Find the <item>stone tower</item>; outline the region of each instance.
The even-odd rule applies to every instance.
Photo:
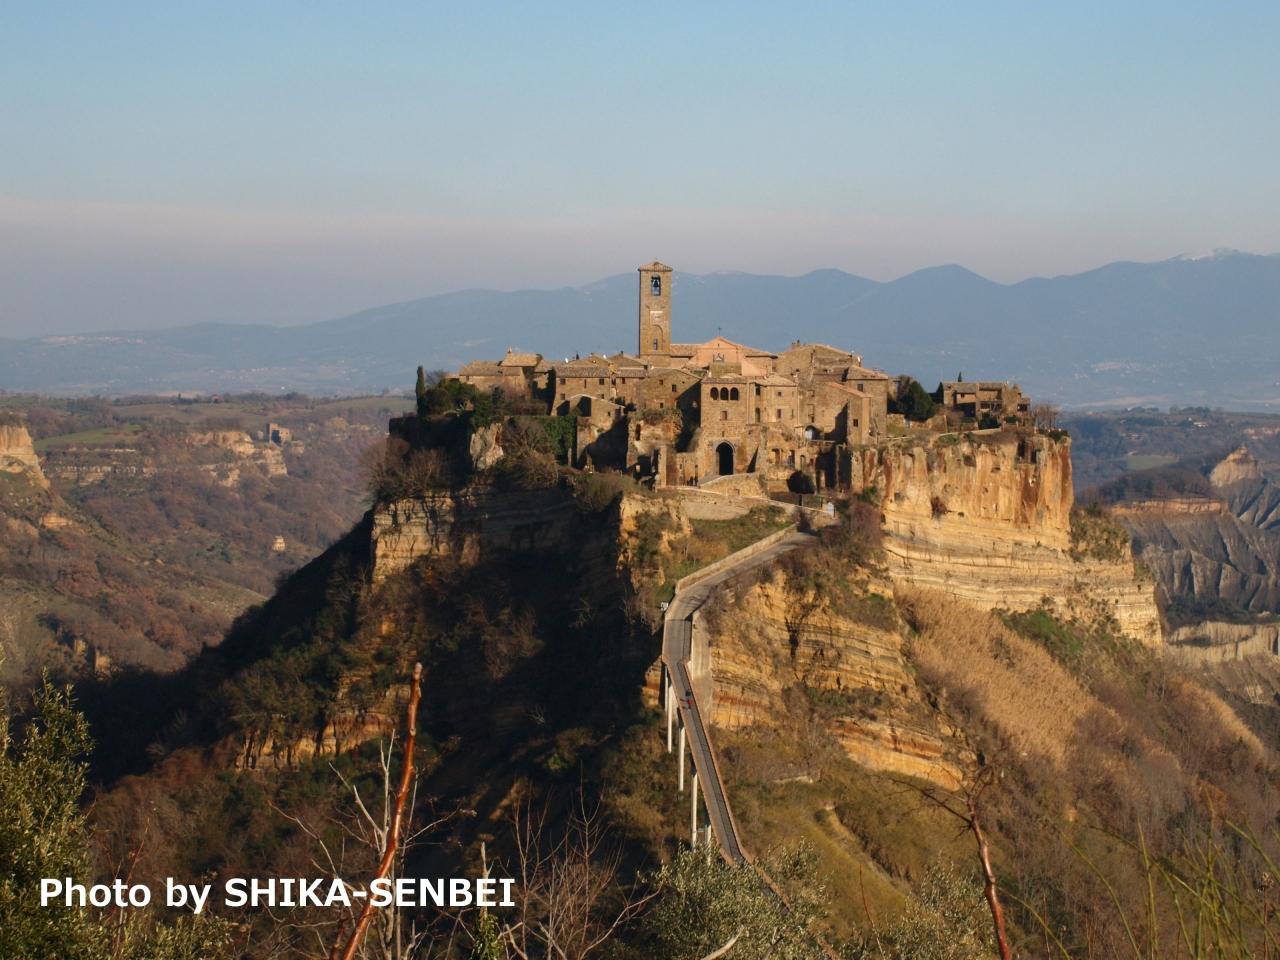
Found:
[[[639,345],[638,356],[665,356],[670,354],[671,342],[671,302],[672,268],[655,261],[639,268],[639,314],[638,319]]]

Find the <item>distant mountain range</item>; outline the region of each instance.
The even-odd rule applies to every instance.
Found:
[[[727,273],[675,276],[672,337],[682,342],[705,340],[718,333],[759,347],[782,349],[795,339],[825,342],[863,354],[866,363],[894,373],[909,373],[931,388],[940,378],[1015,379],[1036,396],[1069,405],[1203,405],[1259,409],[1280,407],[1280,257],[1217,250],[1213,255],[1148,263],[1118,262],[1081,274],[999,284],[953,264],[921,270],[888,283],[830,269],[793,277]],[[470,290],[377,307],[348,316],[299,326],[205,324],[154,331],[0,340],[0,389],[66,395],[297,390],[325,394],[403,389],[411,385],[415,365],[449,370],[470,359],[499,356],[512,346],[556,357],[636,348],[636,275],[630,272],[577,288],[505,292]]]

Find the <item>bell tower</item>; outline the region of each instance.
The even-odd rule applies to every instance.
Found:
[[[666,356],[670,354],[671,344],[671,304],[672,268],[655,261],[639,268],[639,313],[638,320],[639,342],[638,356]]]

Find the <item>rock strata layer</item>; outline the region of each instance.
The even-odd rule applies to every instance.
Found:
[[[1137,574],[1131,555],[1109,560],[1087,558],[1073,550],[1071,523],[1073,500],[1069,441],[1040,436],[1028,437],[997,433],[985,435],[951,435],[927,444],[906,444],[862,452],[855,460],[854,487],[881,501],[886,536],[885,547],[891,576],[911,584],[938,589],[986,609],[1031,609],[1048,599],[1071,617],[1113,616],[1123,632],[1146,643],[1159,643],[1162,628],[1152,581]]]

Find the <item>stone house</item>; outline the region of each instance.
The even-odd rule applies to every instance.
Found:
[[[1003,419],[1007,417],[1023,417],[1029,414],[1030,400],[1022,392],[1018,385],[1009,382],[956,380],[941,382],[933,395],[933,399],[948,411],[968,419],[981,420],[982,416],[990,415]]]

